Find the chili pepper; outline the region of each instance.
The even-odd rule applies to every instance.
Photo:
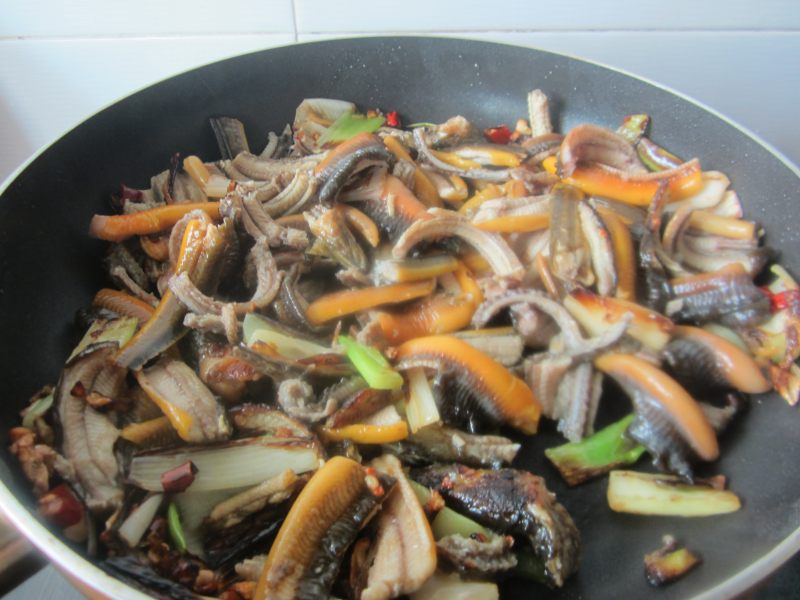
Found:
[[[507,125],[504,124],[497,127],[489,128],[485,129],[483,133],[485,138],[492,143],[499,144],[507,144],[511,138],[511,132]]]
[[[400,126],[400,121],[399,116],[397,111],[390,111],[386,116],[386,124],[388,127],[399,128]]]
[[[767,287],[759,288],[769,297],[772,313],[787,309],[793,312],[800,312],[800,289],[791,289],[776,293],[771,292]]]
[[[84,510],[82,505],[68,486],[62,483],[53,488],[39,499],[38,506],[40,513],[51,522],[58,526],[65,528],[78,523],[83,517]]]

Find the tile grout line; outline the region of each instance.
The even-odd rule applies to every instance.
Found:
[[[290,0],[291,4],[292,12],[291,10],[292,15],[292,19],[294,34],[294,41],[296,44],[299,40],[299,33],[297,23],[297,13],[296,0]]]
[[[0,35],[0,42],[19,41],[33,42],[40,41],[111,41],[150,40],[176,40],[198,38],[250,37],[292,35],[294,41],[298,41],[300,35],[323,35],[339,37],[351,35],[366,36],[417,36],[491,34],[505,35],[548,34],[690,34],[781,35],[791,37],[800,34],[800,29],[607,29],[491,29],[475,30],[471,29],[429,30],[327,31],[313,30],[300,32],[294,10],[296,0],[292,0],[293,16],[293,31],[207,32],[180,33],[176,32],[150,34],[146,33],[108,35]]]

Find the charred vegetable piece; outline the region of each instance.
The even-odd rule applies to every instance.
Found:
[[[185,203],[173,204],[124,215],[107,216],[103,215],[95,215],[90,223],[89,235],[107,241],[122,241],[134,235],[143,235],[156,233],[170,229],[174,225],[184,216],[194,210],[202,210],[215,220],[220,220],[219,202],[205,202],[201,203]]]
[[[316,470],[321,460],[319,448],[309,439],[265,437],[245,438],[213,445],[195,446],[160,452],[150,452],[138,454],[132,459],[128,478],[130,482],[139,487],[151,491],[163,491],[160,475],[190,460],[198,470],[191,488],[193,492],[232,489],[255,485],[279,474],[286,469],[291,469],[298,474]]]
[[[314,600],[327,596],[335,578],[345,551],[354,540],[359,530],[367,523],[386,497],[394,481],[371,475],[360,465],[352,460],[337,456],[330,459],[311,479],[295,501],[271,548],[254,595],[255,600],[287,599]]]
[[[321,297],[310,304],[305,315],[312,324],[318,324],[379,306],[400,303],[430,294],[435,286],[435,280],[429,280],[392,284],[383,286],[334,292]]]
[[[277,354],[288,359],[297,360],[304,359],[324,354],[329,354],[333,352],[331,348],[299,337],[291,332],[281,330],[270,322],[254,313],[248,313],[245,317],[242,325],[244,342],[251,347],[258,342],[266,344],[273,348]]]
[[[692,477],[688,460],[692,455],[709,462],[715,460],[720,453],[715,433],[697,402],[675,381],[658,368],[642,359],[632,355],[609,353],[595,359],[594,364],[601,371],[615,379],[632,399],[637,415],[628,430],[629,435],[648,449],[658,466],[677,473],[690,481]]]
[[[370,462],[371,467],[381,473],[396,480],[396,488],[384,504],[376,520],[377,534],[370,553],[373,557],[366,578],[366,585],[358,598],[362,600],[380,600],[414,592],[424,584],[436,569],[437,562],[436,547],[428,520],[403,470],[402,464],[394,456],[384,455]]]
[[[546,449],[545,454],[558,470],[566,482],[572,487],[592,478],[602,475],[619,466],[633,464],[639,459],[645,448],[633,441],[624,434],[633,420],[633,415],[629,415],[579,442],[568,443],[561,446]]]
[[[629,471],[611,471],[609,478],[607,497],[610,508],[615,511],[635,514],[650,515],[693,517],[715,515],[738,511],[741,505],[739,498],[732,491],[717,489],[705,484],[687,484],[681,478],[669,475],[644,473]]]
[[[701,388],[712,388],[717,387],[732,388],[745,393],[763,393],[771,389],[771,384],[764,376],[751,355],[727,340],[705,330],[688,326],[679,326],[674,329],[675,338],[666,347],[663,352],[664,360],[682,381],[688,381]]]
[[[132,317],[123,317],[116,319],[98,319],[93,322],[86,333],[72,352],[66,362],[68,362],[78,355],[91,345],[107,342],[115,343],[121,347],[133,336],[137,328],[138,320]]]
[[[675,539],[668,535],[664,539],[664,545],[654,552],[646,554],[644,558],[645,572],[648,583],[655,587],[661,586],[672,582],[685,575],[702,562],[701,557],[686,547],[679,547]]]
[[[360,343],[347,336],[339,336],[338,341],[344,348],[348,358],[353,364],[369,386],[375,389],[393,390],[402,387],[402,378],[399,373],[392,369],[384,356],[377,349]]]
[[[429,467],[425,469],[412,471],[412,476],[416,481],[437,491],[456,509],[497,532],[528,538],[536,555],[544,561],[548,581],[556,586],[561,587],[566,579],[577,567],[580,541],[578,531],[572,519],[565,509],[546,488],[543,479],[528,472],[512,469],[476,470],[460,465]]]

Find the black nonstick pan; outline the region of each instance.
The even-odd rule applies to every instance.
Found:
[[[115,598],[137,597],[136,592],[111,579],[39,522],[32,494],[13,457],[7,452],[8,432],[29,396],[46,382],[54,382],[71,347],[74,312],[87,305],[104,280],[101,261],[104,245],[86,236],[92,214],[109,211],[107,200],[120,183],[146,188],[151,175],[164,169],[175,151],[211,159],[219,155],[207,117],[231,114],[242,120],[255,147],[265,142],[268,130],[280,131],[304,97],[326,97],[352,100],[360,106],[399,111],[404,122],[439,121],[460,113],[481,127],[513,122],[526,114],[525,93],[538,86],[550,97],[555,128],[563,131],[584,121],[615,128],[626,114],[646,112],[652,116],[651,138],[680,156],[701,158],[704,170],[721,170],[730,177],[750,216],[764,225],[770,244],[781,251],[781,264],[800,275],[800,180],[798,172],[741,129],[684,98],[630,76],[586,62],[527,48],[452,39],[398,37],[342,40],[278,48],[226,60],[174,77],[137,93],[91,117],[40,154],[8,183],[0,198],[0,379],[3,383],[0,503],[15,524],[48,556],[85,585]],[[579,571],[561,590],[533,589],[529,583],[509,582],[503,586],[503,597],[614,598],[673,598],[730,596],[759,582],[800,547],[800,415],[781,398],[771,394],[754,398],[749,411],[721,438],[722,458],[700,474],[724,473],[745,504],[739,512],[726,516],[691,519],[644,517],[611,513],[607,506],[605,478],[570,491],[542,456],[542,449],[562,442],[550,427],[527,442],[517,463],[544,477],[577,522],[583,537],[583,557]],[[668,532],[703,554],[702,567],[668,588],[653,590],[643,576],[642,555],[657,548]]]

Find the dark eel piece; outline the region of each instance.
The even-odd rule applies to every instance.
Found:
[[[558,587],[562,586],[569,575],[576,570],[579,558],[580,538],[579,533],[571,517],[563,506],[556,501],[555,495],[548,491],[542,478],[525,471],[506,468],[494,470],[477,470],[458,464],[412,470],[412,479],[439,492],[453,508],[497,532],[527,538],[530,542],[537,557],[543,561],[548,582]]]

